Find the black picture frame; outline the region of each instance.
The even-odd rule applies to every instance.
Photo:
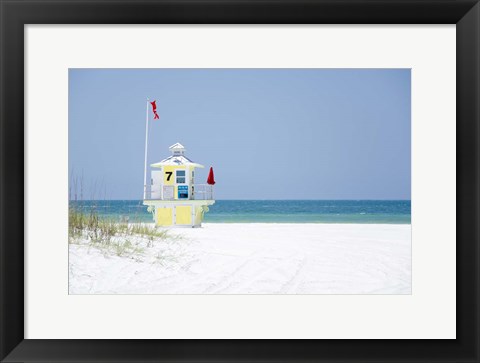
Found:
[[[0,0],[1,28],[1,90],[0,229],[1,282],[0,303],[0,360],[7,362],[153,362],[245,361],[270,362],[276,361],[381,362],[480,362],[479,329],[479,168],[480,6],[477,0],[264,0],[185,0],[95,0],[47,0]],[[457,147],[457,221],[457,276],[457,339],[451,340],[25,340],[24,335],[24,187],[24,142],[24,24],[153,24],[157,23],[217,24],[221,23],[256,24],[456,24],[457,97],[456,143]]]

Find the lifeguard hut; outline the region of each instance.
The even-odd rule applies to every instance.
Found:
[[[208,206],[214,204],[213,193],[213,185],[195,183],[195,169],[205,167],[196,163],[185,156],[185,148],[179,142],[169,147],[172,155],[161,161],[150,165],[153,170],[151,172],[151,183],[150,188],[146,189],[145,196],[143,204],[148,206],[148,211],[152,213],[156,226],[172,227],[174,226],[193,227],[200,227],[203,219],[204,213],[208,212]]]

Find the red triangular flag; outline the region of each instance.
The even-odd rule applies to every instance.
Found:
[[[212,185],[216,184],[215,183],[213,169],[211,166],[210,169],[209,174],[207,180],[207,184]]]
[[[150,102],[152,106],[152,110],[154,114],[154,119],[159,119],[159,116],[156,110],[157,108],[156,104],[156,100],[152,102]]]

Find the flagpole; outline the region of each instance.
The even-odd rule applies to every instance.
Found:
[[[145,145],[145,151],[144,170],[144,200],[147,199],[147,160],[148,140],[148,135],[149,115],[148,105],[149,103],[149,98],[147,98],[146,107],[146,126]]]

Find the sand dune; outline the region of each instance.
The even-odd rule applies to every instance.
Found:
[[[205,224],[201,229],[174,229],[170,233],[184,237],[178,241],[155,243],[153,247],[146,247],[141,256],[120,257],[113,255],[106,255],[102,250],[82,244],[71,244],[69,258],[69,294],[411,294],[411,225],[338,224]]]

